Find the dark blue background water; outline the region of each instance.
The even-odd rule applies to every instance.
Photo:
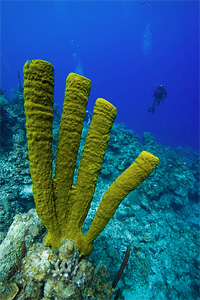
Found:
[[[198,30],[199,14],[199,5],[197,1],[115,1],[50,1],[2,1],[1,6],[1,86],[10,97],[10,88],[17,88],[18,81],[17,70],[22,74],[22,69],[26,60],[37,59],[47,60],[53,64],[55,69],[55,100],[62,110],[66,76],[69,72],[76,71],[92,80],[92,88],[88,108],[91,112],[97,97],[103,97],[116,106],[118,110],[117,122],[124,122],[126,126],[142,136],[143,132],[148,131],[152,132],[156,139],[164,145],[175,146],[189,146],[197,150],[199,143],[199,34]],[[153,101],[152,96],[157,84],[163,84],[167,90],[168,96],[163,106],[156,107],[155,113],[151,114],[146,111]]]

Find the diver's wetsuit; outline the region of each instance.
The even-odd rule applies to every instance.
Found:
[[[155,105],[159,105],[160,103],[163,104],[164,102],[164,100],[167,96],[167,92],[163,86],[164,85],[159,85],[153,95],[154,101],[153,103],[148,110],[148,112],[154,113],[155,109]]]

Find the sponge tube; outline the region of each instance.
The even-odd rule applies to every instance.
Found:
[[[87,103],[91,87],[91,81],[84,77],[74,73],[70,73],[67,78],[66,83],[65,95],[61,120],[59,131],[58,145],[57,148],[56,163],[54,185],[54,193],[56,209],[56,214],[63,237],[63,232],[66,228],[66,224],[68,224],[68,216],[71,211],[71,205],[69,202],[69,192],[72,187],[73,178],[76,162],[78,150],[79,147]]]
[[[143,150],[132,165],[122,173],[108,189],[104,195],[101,201],[97,211],[95,215],[91,225],[85,237],[88,243],[92,243],[99,235],[106,226],[109,220],[111,219],[120,203],[128,194],[139,186],[150,174],[156,167],[159,162],[159,159],[150,153]]]
[[[93,197],[97,180],[98,174],[101,168],[104,156],[110,136],[110,131],[116,116],[117,110],[112,104],[105,100],[101,98],[97,99],[94,107],[92,120],[89,128],[84,147],[78,171],[77,182],[76,180],[75,188],[72,192],[69,201],[71,204],[70,213],[68,216],[67,225],[65,225],[65,231],[68,236],[76,241],[77,241],[77,233],[81,228],[86,217]]]
[[[38,215],[44,225],[48,230],[53,242],[52,245],[58,242],[60,234],[56,217],[53,198],[52,179],[52,132],[53,110],[53,105],[54,99],[53,95],[54,87],[54,70],[52,65],[46,61],[38,60],[34,60],[32,61],[27,61],[24,66],[23,70],[24,76],[24,92],[26,123],[28,146],[28,152],[30,163],[30,169],[33,185],[33,195]]]

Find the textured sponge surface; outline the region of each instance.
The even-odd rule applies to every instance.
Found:
[[[30,163],[30,170],[33,183],[33,195],[38,215],[47,229],[53,234],[54,230],[58,235],[59,231],[57,226],[57,222],[55,214],[55,210],[53,198],[52,181],[52,137],[53,106],[54,98],[53,94],[54,90],[54,70],[52,65],[46,61],[38,60],[34,60],[25,62],[23,71],[24,75],[24,94],[27,136],[28,144],[28,152]]]

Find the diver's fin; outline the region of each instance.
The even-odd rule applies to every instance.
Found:
[[[148,112],[154,113],[155,109],[155,106],[153,105],[149,107]]]

